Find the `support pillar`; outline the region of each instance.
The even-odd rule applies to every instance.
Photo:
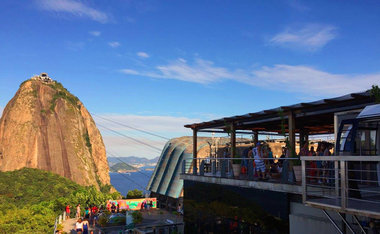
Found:
[[[230,137],[231,143],[231,158],[234,158],[236,155],[236,132],[235,125],[233,122],[231,125],[231,139]]]
[[[304,145],[304,144],[309,142],[309,138],[308,131],[304,130],[301,130],[299,134],[300,150]]]
[[[254,138],[253,139],[255,146],[257,144],[258,140],[258,133],[256,130],[253,134]]]
[[[288,119],[289,137],[289,144],[291,156],[295,156],[292,154],[295,154],[296,145],[295,130],[295,118],[292,112],[291,111],[288,115]]]
[[[300,130],[299,135],[299,142],[300,150],[302,148],[305,143],[305,139],[303,138],[305,138],[305,134],[303,130]]]
[[[193,173],[194,175],[197,174],[197,159],[196,161],[197,155],[197,129],[194,128],[193,131]]]

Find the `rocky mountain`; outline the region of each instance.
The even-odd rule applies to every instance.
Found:
[[[110,172],[120,172],[118,173],[128,172],[137,171],[138,169],[130,165],[125,163],[120,162],[115,164],[111,166],[110,167]]]
[[[145,157],[128,156],[126,157],[108,157],[108,161],[110,166],[115,165],[115,164],[120,162],[120,160],[125,163],[129,164],[135,167],[150,166],[155,166],[159,158],[160,157],[156,157],[152,159],[145,158]]]
[[[0,171],[11,171],[25,167],[43,169],[71,179],[81,185],[95,185],[98,189],[101,185],[110,184],[109,169],[103,139],[90,114],[79,99],[66,90],[60,83],[52,80],[46,74],[42,74],[22,83],[19,89],[4,109],[0,122]]]

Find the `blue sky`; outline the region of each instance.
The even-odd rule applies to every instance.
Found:
[[[34,74],[45,72],[58,81],[79,98],[91,112],[141,128],[153,130],[167,137],[172,137],[192,134],[181,126],[187,123],[246,113],[289,104],[342,95],[350,92],[363,91],[380,82],[380,1],[295,1],[289,0],[267,1],[167,1],[123,0],[104,1],[82,0],[53,0],[13,1],[0,1],[0,110],[11,99],[21,82]],[[152,157],[158,154],[121,138],[101,129],[107,148],[122,156],[132,155]],[[160,148],[164,141],[110,125],[106,125],[136,137]]]

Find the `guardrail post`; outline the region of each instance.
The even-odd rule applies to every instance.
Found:
[[[249,180],[253,180],[254,178],[254,174],[253,161],[254,160],[250,159],[248,161],[248,176]]]
[[[204,176],[205,163],[204,160],[202,160],[200,166],[200,168],[199,175]]]
[[[227,160],[223,159],[221,159],[221,176],[222,178],[226,178],[227,177],[226,174],[226,168],[227,170],[226,165]]]
[[[339,197],[339,164],[337,160],[335,162],[334,160],[334,165],[335,179],[334,184],[335,182],[335,196],[338,197]]]
[[[193,175],[197,175],[198,171],[196,170],[198,170],[197,166],[197,162],[198,160],[197,159],[193,159]]]
[[[302,179],[302,199],[304,204],[306,201],[307,194],[305,193],[307,193],[306,182],[307,182],[306,179],[306,161],[302,159],[301,160]]]
[[[186,160],[183,160],[182,163],[182,174],[186,174]]]
[[[346,176],[346,163],[343,159],[341,162],[340,160],[340,167],[341,185],[341,207],[343,210],[346,209]]]
[[[211,171],[213,175],[216,175],[216,160],[212,160],[211,163]]]

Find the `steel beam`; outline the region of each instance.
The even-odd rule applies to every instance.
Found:
[[[340,228],[331,217],[323,208],[322,211],[327,217],[331,223],[332,223],[339,233],[343,234],[343,232]]]
[[[355,234],[355,232],[346,220],[341,214],[340,212],[337,212],[338,214],[341,218],[344,223],[353,234]]]

